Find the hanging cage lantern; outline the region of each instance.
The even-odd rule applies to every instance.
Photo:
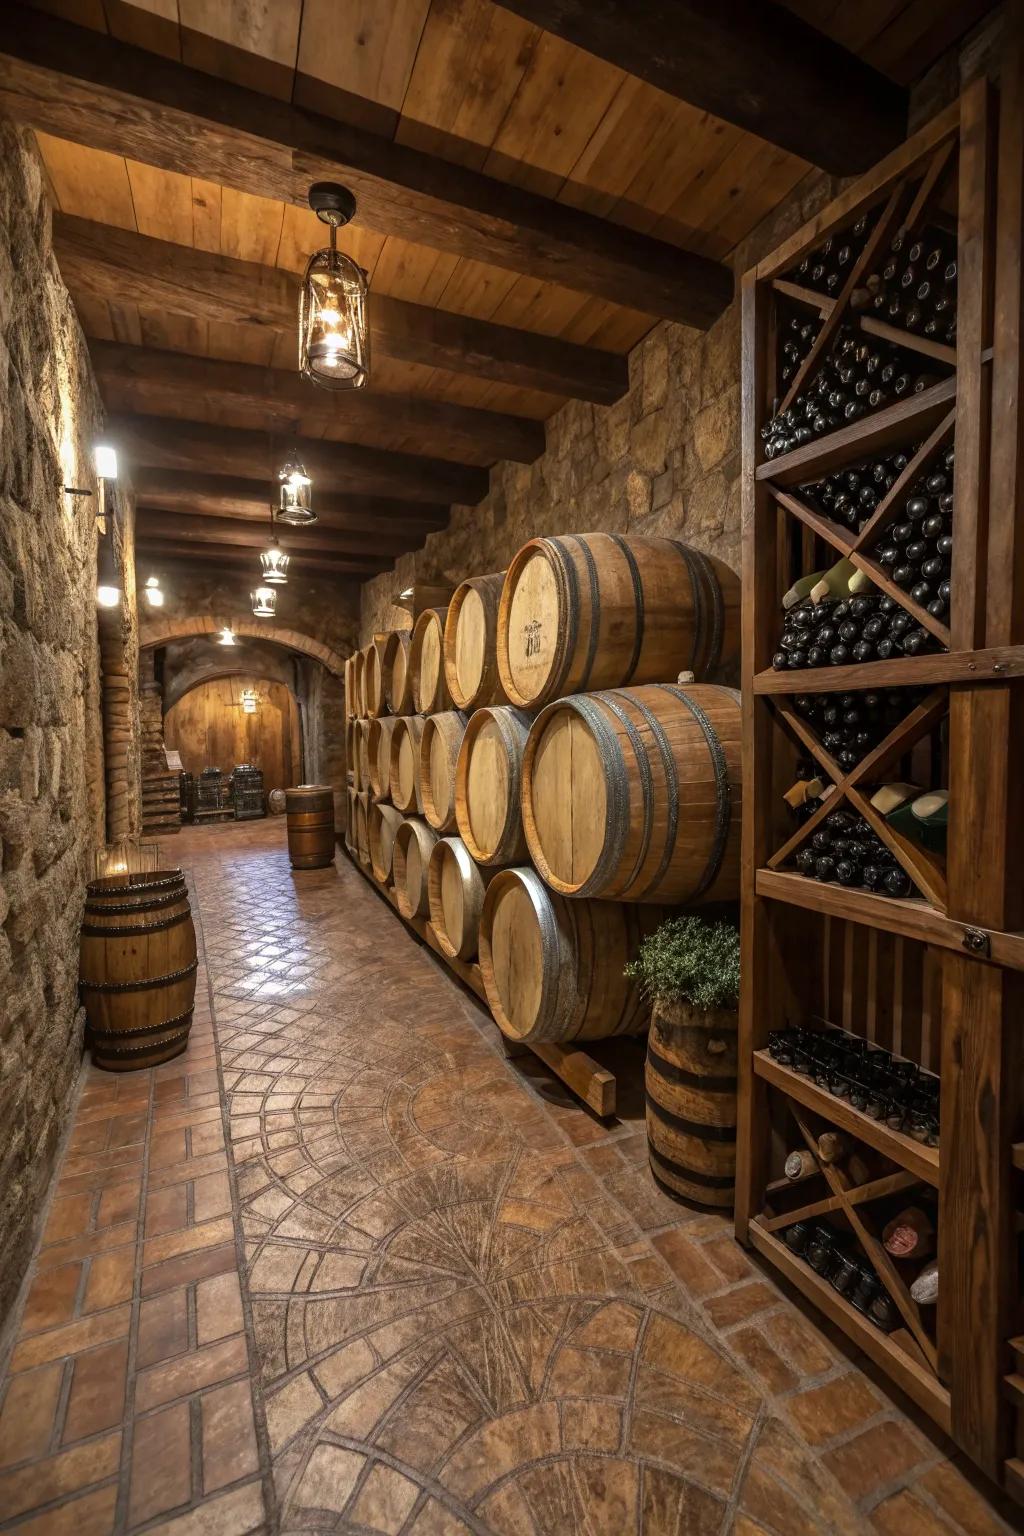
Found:
[[[336,247],[336,230],[351,221],[356,209],[355,197],[343,186],[323,181],[310,187],[309,203],[319,219],[330,227],[330,248],[315,251],[307,263],[300,292],[299,313],[299,367],[302,374],[321,387],[338,391],[365,387],[369,378],[369,332],[367,314],[368,289],[366,272]]]
[[[269,547],[259,555],[264,583],[279,586],[286,584],[288,578],[287,574],[290,556],[282,551],[273,530],[274,518],[274,509],[272,504],[270,510],[271,534]]]
[[[263,586],[250,593],[253,616],[264,618],[275,618],[277,594],[273,588]]]
[[[317,521],[317,516],[311,505],[311,480],[297,452],[294,448],[278,472],[280,487],[279,507],[276,514],[276,520],[295,526],[309,525]]]

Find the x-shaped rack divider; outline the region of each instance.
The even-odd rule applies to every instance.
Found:
[[[944,912],[946,904],[946,881],[943,867],[928,852],[901,834],[872,805],[860,787],[874,780],[926,735],[946,711],[947,699],[945,689],[935,689],[847,774],[822,746],[804,721],[783,699],[773,700],[775,710],[784,725],[834,782],[835,789],[768,861],[769,869],[780,869],[844,800],[872,827],[933,906]]]
[[[803,1209],[762,1223],[768,1230],[789,1225],[802,1218],[837,1210],[845,1216],[873,1266],[887,1289],[930,1369],[938,1375],[936,1348],[922,1322],[920,1310],[899,1272],[872,1226],[871,1216],[861,1208],[873,1199],[896,1192],[920,1181],[908,1173],[892,1175],[863,1186],[853,1186],[844,1171],[821,1160],[816,1139],[796,1104],[790,1099],[788,1107],[831,1192],[832,1199]]]

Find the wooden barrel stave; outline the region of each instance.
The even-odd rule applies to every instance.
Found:
[[[530,716],[512,706],[495,706],[477,710],[470,718],[460,747],[456,768],[455,806],[458,831],[475,861],[492,867],[524,862],[528,854],[520,808],[521,763],[529,731]]]
[[[370,802],[369,791],[361,791],[356,794],[355,815],[355,850],[358,861],[369,868],[370,858],[368,834],[368,813]]]
[[[497,659],[501,684],[512,703],[529,709],[569,694],[671,679],[689,669],[700,679],[735,661],[739,651],[740,580],[721,562],[674,540],[597,533],[531,540],[518,551],[509,567],[498,610]]]
[[[419,797],[419,747],[424,725],[423,717],[414,715],[397,717],[391,740],[389,774],[390,797],[395,806],[405,814],[421,814],[422,808]]]
[[[426,917],[429,912],[427,873],[431,853],[437,841],[437,833],[420,818],[409,818],[403,821],[396,834],[392,852],[392,874],[396,903],[404,917]]]
[[[444,631],[447,608],[429,608],[419,615],[413,628],[409,656],[409,667],[412,677],[413,696],[417,712],[429,715],[449,710],[451,703],[445,676],[444,655]]]
[[[498,674],[496,644],[499,605],[506,572],[500,572],[473,578],[461,584],[454,593],[448,607],[444,631],[445,674],[449,693],[456,706],[467,711],[509,702]]]
[[[286,809],[289,858],[293,869],[314,869],[328,866],[333,862],[335,837],[333,792],[328,785],[304,785],[286,789]]]
[[[608,902],[567,901],[548,890],[532,868],[516,868],[496,872],[487,888],[479,931],[479,958],[486,995],[495,1020],[505,1034],[514,1040],[567,1043],[645,1031],[650,1011],[636,985],[622,974],[627,961],[634,957],[643,934],[654,926],[661,912]]]
[[[79,988],[87,1019],[87,1039],[96,1066],[113,1071],[140,1070],[172,1059],[186,1049],[193,1015],[197,964],[196,940],[186,883],[181,870],[166,870],[108,877],[89,883],[81,933]]]
[[[720,685],[655,685],[566,698],[547,706],[535,719],[524,753],[522,777],[522,820],[530,855],[545,881],[561,894],[636,902],[700,904],[738,898],[741,818],[742,725],[738,692]]]
[[[392,877],[393,842],[398,830],[404,818],[395,807],[382,800],[369,804],[367,816],[367,835],[370,863],[374,876],[380,881],[387,883]]]
[[[409,665],[409,654],[411,639],[411,630],[398,630],[391,633],[385,643],[382,672],[383,676],[385,698],[392,715],[405,716],[412,714],[415,709],[412,687],[412,677]]]
[[[440,832],[453,832],[456,826],[455,783],[458,755],[469,718],[462,712],[452,710],[429,716],[425,721],[419,744],[419,800],[424,817],[433,828]]]
[[[439,839],[431,853],[427,874],[429,908],[432,927],[442,951],[450,958],[471,961],[477,954],[480,921],[486,889],[494,873],[475,863],[461,838],[451,836]]]
[[[735,1013],[723,1011],[703,1015],[685,1008],[668,1009],[656,1007],[649,1036],[645,1076],[648,1139],[652,1172],[670,1192],[704,1205],[727,1208],[734,1202],[736,1123],[737,1021]]]

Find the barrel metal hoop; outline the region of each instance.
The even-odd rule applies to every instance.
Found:
[[[117,1043],[122,1040],[137,1037],[148,1037],[190,1022],[195,1009],[190,1008],[185,1012],[156,1024],[129,1029],[113,1031],[98,1029],[90,1025],[87,1031],[91,1042],[110,1042]]]
[[[720,584],[712,563],[704,553],[677,540],[672,540],[686,565],[690,580],[694,615],[694,629],[690,668],[698,677],[714,671],[720,663],[722,640],[723,607]],[[707,632],[709,610],[710,614],[710,637]]]
[[[619,738],[610,726],[598,701],[610,702],[609,695],[603,693],[595,696],[575,696],[566,701],[569,707],[586,722],[593,733],[601,753],[611,766],[606,778],[611,803],[606,810],[606,834],[601,853],[593,870],[574,895],[582,897],[602,891],[621,863],[629,824],[629,797],[626,767]],[[644,795],[645,841],[650,836],[648,824],[653,813],[649,795]],[[635,737],[631,722],[624,721],[631,736],[631,741],[639,762],[643,762],[639,739]]]
[[[590,619],[588,644],[584,670],[577,691],[584,694],[588,689],[598,646],[599,632],[600,599],[597,569],[592,551],[584,539],[577,536],[575,541],[583,556],[588,575],[590,602]]]
[[[547,547],[555,553],[556,580],[564,597],[567,620],[564,648],[559,652],[560,639],[556,636],[556,649],[555,658],[557,669],[555,682],[548,696],[558,698],[564,691],[564,685],[570,671],[578,640],[580,613],[578,582],[575,566],[565,546],[565,539],[552,536],[544,541]]]
[[[657,1182],[670,1191],[674,1195],[678,1193],[658,1177],[657,1164],[676,1177],[712,1189],[732,1189],[735,1184],[735,1177],[731,1175],[711,1175],[699,1170],[689,1168],[668,1157],[652,1146],[649,1150],[649,1158],[653,1176]]]
[[[674,853],[679,821],[679,789],[674,755],[662,725],[655,715],[634,693],[628,696],[650,729],[661,758],[666,781],[667,819],[664,844],[658,865],[650,879],[640,892],[634,894],[631,899],[642,900],[662,881]],[[634,879],[639,877],[641,866],[639,862],[626,889],[631,887]]]
[[[185,879],[184,873],[181,869],[177,869],[160,879],[147,880],[145,884],[140,883],[136,884],[129,883],[121,885],[107,887],[105,891],[92,893],[98,895],[108,894],[115,895],[138,893],[148,889],[158,890],[163,889],[173,884],[183,884]],[[87,900],[90,893],[87,887]]]
[[[665,1058],[648,1041],[647,1060],[663,1079],[701,1090],[719,1092],[734,1092],[737,1084],[736,1075],[703,1075],[686,1070]]]
[[[552,1038],[547,1029],[548,1020],[557,1023],[561,1010],[560,980],[562,968],[559,962],[561,955],[560,935],[552,903],[533,870],[522,870],[521,878],[536,915],[541,934],[541,957],[553,957],[555,961],[555,973],[553,977],[548,963],[542,963],[541,994],[537,1021],[541,1028],[534,1038],[541,1042]]]
[[[645,603],[643,586],[638,565],[633,551],[625,538],[617,534],[610,535],[622,554],[628,569],[633,589],[635,614],[634,645],[628,668],[622,686],[628,686],[632,681],[638,666],[645,636]]]
[[[651,1112],[668,1127],[698,1139],[718,1141],[725,1143],[735,1143],[737,1131],[735,1126],[719,1126],[692,1122],[664,1108],[647,1088],[645,1095],[647,1105]]]
[[[692,697],[679,687],[667,684],[658,684],[660,688],[681,701],[690,711],[705,737],[714,770],[716,802],[716,828],[711,850],[703,874],[686,900],[692,902],[702,896],[716,878],[720,869],[729,833],[732,805],[732,795],[725,754],[715,731],[704,712]]]
[[[152,924],[141,924],[112,927],[106,927],[83,923],[80,934],[88,937],[117,938],[144,936],[164,931],[191,920],[191,910],[187,907],[184,912],[175,915]]]
[[[653,831],[654,810],[650,764],[638,730],[612,692],[605,692],[595,696],[609,709],[625,730],[633,751],[641,781],[643,814],[644,818],[640,846],[632,869],[621,889],[626,891],[634,884],[648,855]],[[620,772],[615,776],[615,809],[618,813],[615,822],[614,858],[608,859],[609,868],[605,869],[605,850],[599,867],[586,883],[587,892],[601,889],[607,878],[619,867],[630,821],[628,781],[620,740],[602,718],[601,725],[614,746]]]
[[[154,1049],[154,1043],[148,1043],[136,1046],[102,1046],[98,1049],[104,1058],[116,1060],[146,1054]],[[159,1048],[164,1049],[188,1038],[190,1031],[190,1024],[159,1043]]]
[[[173,891],[166,895],[138,902],[95,905],[95,898],[87,898],[85,911],[98,915],[137,913],[143,911],[166,907],[187,898],[187,890],[182,880],[179,890]]]
[[[521,749],[523,744],[518,740],[512,722],[514,718],[528,733],[530,721],[525,713],[511,706],[511,714],[500,711],[491,716],[497,725],[499,735],[506,750],[506,757],[510,770],[509,792],[501,835],[501,852],[512,834],[516,818],[520,816],[521,762]]]
[[[121,993],[155,989],[162,986],[172,984],[187,977],[198,970],[198,958],[182,969],[156,977],[126,982],[96,982],[80,979],[79,986],[81,990],[108,993]]]

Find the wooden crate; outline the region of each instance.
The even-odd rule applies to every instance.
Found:
[[[744,807],[737,1235],[778,1269],[861,1348],[991,1476],[1020,1498],[1024,1482],[1024,1353],[1017,1232],[1023,1138],[1021,1093],[1024,918],[1020,788],[1024,749],[1024,537],[1021,521],[1024,449],[1017,407],[1021,391],[1021,254],[1024,199],[1024,70],[1018,9],[1004,55],[1002,100],[984,79],[743,277]],[[847,556],[915,617],[942,647],[931,654],[799,671],[773,671],[782,595],[796,576]],[[941,1072],[941,1145],[931,1149],[870,1119],[772,1058],[766,1048],[772,1030],[817,1016]],[[774,458],[763,455],[761,427],[778,405],[807,385],[842,321],[921,356],[946,375],[926,389]],[[958,236],[957,344],[955,350],[855,313],[848,299],[894,231],[927,215],[950,221]],[[790,867],[807,831],[794,829],[782,800],[798,754],[809,756],[834,797],[867,818],[913,880],[918,896],[900,900],[818,881]],[[952,593],[948,622],[921,610],[871,555],[872,542],[921,468],[950,441],[955,445]],[[908,754],[940,733],[950,792],[948,859],[924,853],[870,813],[868,787],[893,776]],[[843,772],[791,704],[794,695],[901,687],[923,690],[900,724],[856,768]],[[900,1315],[900,1327],[884,1334],[788,1248],[780,1235],[796,1217],[826,1211],[843,1223],[886,1287]],[[879,1241],[876,1202],[915,1187],[938,1191],[940,1279],[938,1308],[920,1309]],[[851,534],[807,503],[800,488],[826,474],[899,447],[912,452],[911,463],[859,534]],[[810,1147],[824,1127],[839,1127],[886,1160],[886,1175],[859,1189],[820,1161],[806,1190],[779,1178],[782,1149]],[[833,299],[808,290],[794,276],[803,256],[866,214],[868,253]],[[777,384],[779,317],[794,305],[822,328],[786,393]]]

